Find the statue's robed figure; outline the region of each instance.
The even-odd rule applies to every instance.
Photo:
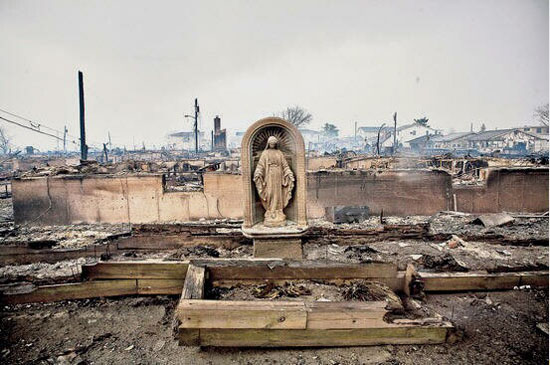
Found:
[[[265,150],[261,154],[259,161],[254,172],[253,179],[265,211],[264,224],[266,226],[276,227],[285,225],[286,217],[283,210],[288,204],[292,196],[295,178],[293,173],[282,152],[277,147],[278,141],[276,137],[272,136],[268,138]]]

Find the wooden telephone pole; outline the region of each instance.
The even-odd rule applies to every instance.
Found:
[[[81,160],[86,160],[87,158],[88,146],[86,145],[85,126],[85,115],[84,94],[83,75],[81,71],[78,71],[79,91],[79,95],[80,117],[80,136],[81,156]]]
[[[195,152],[198,156],[199,151],[198,132],[198,117],[199,109],[198,100],[199,99],[195,98],[195,110],[194,123],[195,143]]]
[[[67,152],[66,147],[66,139],[68,131],[67,127],[65,126],[64,125],[63,141],[63,150],[65,154]]]
[[[397,122],[397,112],[395,112],[393,116],[394,122],[394,133],[392,155],[394,155],[396,154],[397,146],[396,136]]]

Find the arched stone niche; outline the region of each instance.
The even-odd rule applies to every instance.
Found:
[[[285,157],[295,176],[295,185],[290,202],[284,210],[289,226],[294,224],[299,228],[307,228],[306,199],[305,151],[303,137],[296,127],[283,119],[275,117],[270,117],[259,120],[250,126],[243,137],[241,148],[241,165],[244,188],[244,217],[243,228],[251,228],[263,221],[264,209],[262,205],[253,180],[253,175],[262,152],[265,148],[269,137],[274,135],[279,141],[278,147]]]

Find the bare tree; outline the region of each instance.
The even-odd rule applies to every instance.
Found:
[[[550,125],[549,124],[549,105],[547,102],[547,104],[540,106],[539,107],[535,109],[535,116],[538,120],[538,121],[546,126]]]
[[[313,119],[312,115],[303,108],[298,106],[294,106],[292,107],[288,107],[278,115],[282,118],[293,124],[297,127],[302,127],[310,123]]]
[[[7,154],[11,151],[12,143],[11,145],[12,138],[8,135],[6,130],[4,126],[0,126],[0,150],[3,154]]]

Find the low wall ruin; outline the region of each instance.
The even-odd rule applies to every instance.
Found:
[[[458,186],[453,189],[456,197],[458,211],[473,213],[521,212],[548,212],[549,200],[549,186],[548,182],[549,176],[547,168],[490,168],[485,171],[487,175],[486,182],[483,186]]]
[[[62,225],[82,223],[161,223],[195,221],[202,219],[241,219],[243,201],[242,182],[240,174],[204,173],[204,191],[180,192],[168,192],[163,188],[162,175],[103,176],[99,175],[43,177],[39,178],[17,179],[12,182],[14,217],[16,224],[40,225]],[[515,212],[544,212],[548,210],[548,169],[490,169],[485,187],[465,186],[453,187],[450,175],[444,171],[430,170],[383,170],[355,171],[343,170],[308,172],[308,218],[322,218],[326,207],[338,205],[355,205],[368,206],[372,214],[378,214],[383,210],[385,215],[431,215],[439,211],[453,209],[455,195],[459,211],[477,213],[506,211]]]

